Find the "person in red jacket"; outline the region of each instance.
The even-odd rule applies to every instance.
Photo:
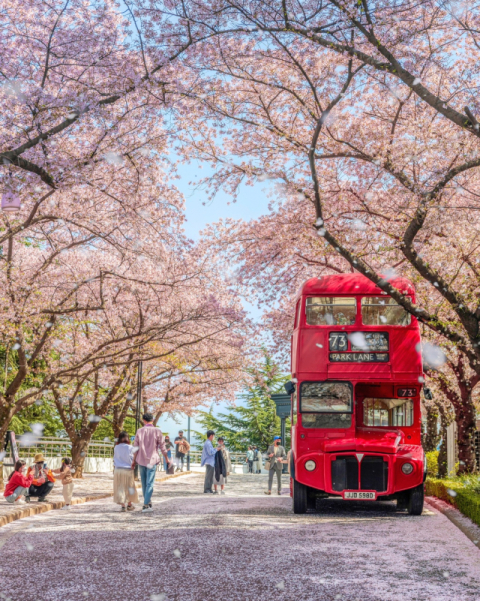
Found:
[[[18,460],[15,464],[14,470],[10,475],[3,495],[8,503],[24,504],[25,502],[22,498],[23,496],[28,494],[28,490],[33,481],[33,477],[32,468],[29,468],[26,476],[24,474],[26,463],[22,460]]]

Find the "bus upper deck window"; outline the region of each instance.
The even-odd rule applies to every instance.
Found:
[[[365,398],[363,401],[363,407],[364,425],[369,426],[383,427],[394,426],[413,426],[413,402],[409,399],[383,399]]]
[[[308,297],[306,300],[306,316],[308,325],[354,325],[356,316],[356,302],[355,298],[336,297]]]
[[[410,324],[411,318],[410,314],[404,310],[404,308],[397,304],[393,298],[389,297],[364,297],[361,302],[362,306],[362,323],[365,325],[395,325],[406,326]]]

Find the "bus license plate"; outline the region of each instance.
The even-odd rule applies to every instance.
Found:
[[[343,499],[354,500],[376,500],[376,492],[354,491],[343,491]]]

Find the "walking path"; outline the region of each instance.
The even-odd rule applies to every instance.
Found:
[[[61,481],[57,481],[52,491],[47,497],[47,502],[38,502],[37,498],[32,498],[30,503],[21,505],[15,504],[8,504],[4,500],[2,491],[0,501],[0,527],[5,525],[13,521],[55,509],[60,509],[64,504]],[[108,497],[113,495],[113,473],[99,473],[97,474],[85,474],[83,479],[78,480],[74,480],[74,490],[72,500],[72,505],[83,503]],[[158,472],[156,480],[158,482],[179,476],[177,474],[168,476],[163,472]]]
[[[135,601],[204,601],[210,598],[233,601],[334,601],[479,601],[480,552],[471,541],[442,514],[429,506],[419,518],[396,512],[394,503],[351,503],[340,501],[326,501],[319,514],[293,515],[285,477],[283,495],[264,496],[265,476],[230,475],[227,495],[204,495],[202,474],[194,474],[158,484],[153,499],[154,512],[124,514],[109,498],[77,506],[69,512],[53,511],[16,522],[0,529],[2,590],[15,601],[78,601],[85,599],[116,601],[120,598]],[[42,578],[25,578],[32,570]]]

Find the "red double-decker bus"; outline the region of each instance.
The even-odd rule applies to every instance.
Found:
[[[418,321],[368,279],[359,274],[340,274],[311,279],[306,282],[298,293],[291,353],[292,382],[286,385],[287,392],[291,394],[292,451],[290,460],[291,488],[294,513],[303,513],[316,506],[318,499],[334,496],[349,500],[397,500],[397,508],[407,509],[412,516],[421,514],[423,507],[426,464],[421,442],[420,394],[423,380]],[[415,302],[414,286],[407,279],[395,278],[389,282]]]

